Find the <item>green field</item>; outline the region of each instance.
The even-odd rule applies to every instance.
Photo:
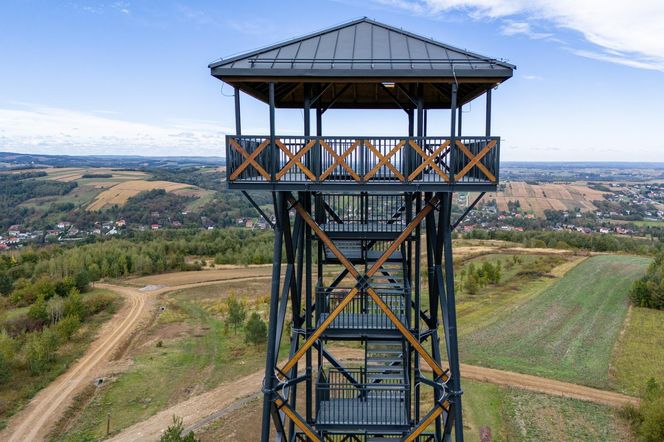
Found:
[[[480,289],[477,295],[471,295],[465,292],[457,280],[457,312],[460,336],[466,335],[489,325],[518,306],[528,302],[531,298],[556,282],[558,275],[563,273],[576,264],[580,258],[565,256],[546,256],[502,254],[489,254],[466,261],[457,270],[457,276],[472,263],[478,268],[485,260],[493,264],[500,262],[503,270],[500,282]],[[514,263],[514,256],[518,256],[518,263]]]
[[[96,391],[92,390],[80,398],[53,435],[54,440],[79,441],[100,439],[106,432],[107,415],[111,415],[111,432],[115,433],[133,424],[144,420],[161,410],[214,387],[254,372],[264,365],[264,348],[246,344],[241,329],[235,334],[232,329],[226,329],[222,317],[215,312],[214,304],[221,305],[219,288],[211,293],[210,287],[201,287],[206,295],[201,296],[198,289],[183,290],[159,299],[165,309],[147,331],[137,338],[132,351],[132,364],[129,369],[112,378]],[[255,309],[254,303],[249,304],[248,311]]]
[[[664,311],[636,307],[631,309],[628,324],[620,339],[612,361],[613,374],[618,388],[628,394],[637,395],[641,394],[645,385],[650,378],[656,379],[660,384],[664,384]]]
[[[649,262],[647,258],[627,256],[596,256],[581,263],[550,287],[490,325],[460,338],[460,346],[463,362],[531,374],[589,385],[600,388],[609,388],[609,365],[613,349],[622,327],[628,306],[627,296],[631,283],[644,272]]]

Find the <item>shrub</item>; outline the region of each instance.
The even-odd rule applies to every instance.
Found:
[[[267,338],[267,327],[265,323],[256,312],[253,312],[250,317],[247,323],[245,328],[246,336],[246,341],[256,345],[261,344],[265,342]]]
[[[234,333],[236,333],[238,327],[242,326],[246,318],[247,313],[246,306],[244,302],[236,298],[235,295],[232,295],[227,298],[226,302],[228,311],[228,322],[232,325],[234,329]]]
[[[78,289],[73,288],[64,303],[64,315],[67,316],[72,315],[77,316],[80,320],[84,319],[86,315],[85,304],[84,304],[80,293]]]
[[[631,406],[627,406],[622,409],[620,413],[621,417],[627,420],[633,428],[638,440],[645,442],[659,442],[664,440],[664,390],[652,377],[648,382],[641,402],[638,407]]]
[[[54,326],[57,333],[61,341],[66,341],[71,339],[74,334],[80,327],[81,322],[78,316],[73,315],[69,315],[61,320]]]
[[[28,317],[41,325],[43,325],[47,323],[49,319],[49,314],[46,303],[44,299],[44,295],[40,295],[36,301],[30,307],[28,311]]]
[[[48,364],[54,360],[58,345],[58,336],[51,328],[46,328],[41,332],[31,333],[28,337],[26,344],[26,363],[31,374],[35,375],[43,373],[48,368]]]
[[[88,295],[83,299],[84,309],[87,315],[93,315],[108,309],[113,305],[114,299],[112,295],[104,293],[100,293],[96,294],[92,294]]]
[[[160,442],[200,442],[199,438],[196,438],[193,432],[183,435],[185,429],[184,427],[182,418],[173,415],[173,423],[165,430],[160,439]]]

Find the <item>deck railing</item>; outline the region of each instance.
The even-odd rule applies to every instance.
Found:
[[[372,426],[391,427],[398,427],[408,425],[409,421],[406,398],[409,393],[409,386],[407,378],[402,379],[386,380],[379,383],[367,382],[365,370],[361,368],[344,368],[345,374],[334,368],[320,369],[316,387],[317,418],[316,423],[320,426],[345,426],[352,427],[358,425],[368,428]],[[349,373],[356,382],[351,382],[348,378]]]
[[[269,136],[226,136],[227,178],[229,182],[275,183],[355,183],[450,184],[454,183],[475,184],[496,184],[498,180],[499,164],[499,137],[456,137],[453,144],[451,137],[325,137],[279,136],[272,142]]]

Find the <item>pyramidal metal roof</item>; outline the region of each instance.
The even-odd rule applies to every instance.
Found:
[[[452,77],[456,78],[481,77],[502,80],[511,77],[515,66],[505,62],[457,48],[369,19],[365,17],[321,31],[210,64],[211,74],[218,78],[231,77],[361,77],[386,78],[423,77]]]

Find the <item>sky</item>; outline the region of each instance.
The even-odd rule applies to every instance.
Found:
[[[224,156],[224,135],[234,132],[232,89],[209,75],[208,63],[365,16],[458,47],[516,64],[515,75],[493,92],[493,134],[501,136],[501,160],[514,161],[664,161],[664,2],[660,0],[341,0],[276,1],[70,0],[1,0],[0,5],[0,151],[54,154]],[[327,135],[405,135],[407,119],[402,111],[348,111],[332,109],[324,115],[324,130]],[[268,134],[268,110],[265,104],[243,95],[243,133]],[[483,135],[484,100],[480,98],[463,108],[464,134]],[[295,110],[277,110],[277,133],[302,134],[302,112]],[[449,126],[448,113],[436,110],[429,115],[429,135],[446,134]]]

